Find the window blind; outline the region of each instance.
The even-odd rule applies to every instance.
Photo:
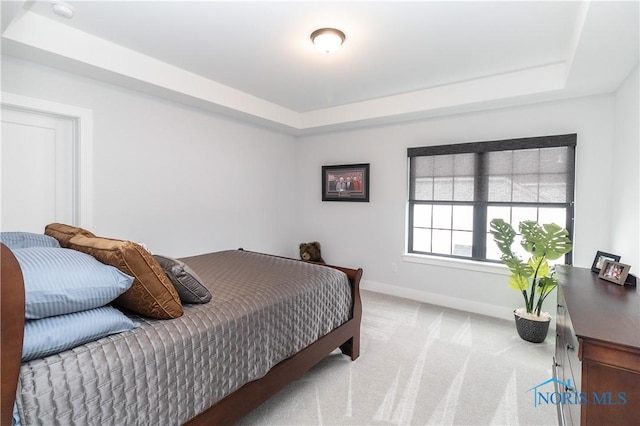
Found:
[[[483,260],[487,258],[487,249],[492,248],[487,242],[487,222],[496,216],[503,216],[517,228],[517,221],[522,219],[543,220],[551,216],[557,224],[560,215],[565,214],[566,219],[559,224],[568,228],[571,232],[573,211],[576,134],[550,136],[412,148],[408,148],[409,166],[409,252],[415,252],[477,258]]]

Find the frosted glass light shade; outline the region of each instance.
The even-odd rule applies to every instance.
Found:
[[[73,17],[75,11],[73,7],[67,3],[59,1],[55,1],[50,4],[53,10],[56,15],[69,19]]]
[[[345,39],[345,36],[343,32],[339,30],[331,28],[324,28],[314,31],[311,35],[311,40],[316,48],[323,53],[328,54],[336,52],[341,46]]]

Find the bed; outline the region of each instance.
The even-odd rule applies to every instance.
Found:
[[[14,253],[3,244],[1,253],[2,399],[2,425],[10,425],[14,405],[18,407],[22,424],[159,424],[232,425],[338,348],[354,361],[359,355],[361,304],[358,287],[363,270],[317,264],[238,249],[206,254],[180,259],[200,276],[213,297],[208,304],[183,304],[184,314],[174,319],[152,319],[141,315],[127,314],[138,326],[133,330],[111,335],[57,354],[22,362],[22,344],[25,322],[24,284],[20,265]]]

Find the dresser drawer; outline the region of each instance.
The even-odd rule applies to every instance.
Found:
[[[566,308],[565,301],[561,290],[558,288],[558,297],[556,315],[556,343],[561,342],[560,349],[564,350],[564,343],[567,339],[567,336],[573,333],[571,326],[570,320],[568,316],[568,312]]]
[[[569,313],[565,306],[564,297],[559,288],[558,297],[556,323],[556,344],[554,362],[555,372],[555,377],[560,381],[556,383],[556,392],[564,395],[571,394],[567,398],[572,401],[580,400],[577,394],[581,391],[580,385],[581,379],[581,363],[578,357],[578,341],[573,331],[573,327]],[[559,423],[561,426],[568,425],[580,425],[580,405],[574,404],[558,404],[557,406]],[[566,388],[562,383],[570,385],[570,388]]]
[[[571,371],[564,374],[571,377],[566,377],[571,379],[571,386],[579,392],[581,389],[581,377],[582,371],[581,366],[582,364],[578,357],[579,347],[579,343],[577,338],[573,331],[573,329],[570,316],[567,313],[564,318],[566,325],[565,333],[563,342],[566,361],[566,368]]]

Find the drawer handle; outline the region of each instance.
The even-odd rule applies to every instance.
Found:
[[[564,306],[561,304],[557,304],[558,309],[559,308],[563,308]]]
[[[574,350],[574,346],[571,346],[573,345],[567,343],[566,345],[566,349],[569,350]]]

